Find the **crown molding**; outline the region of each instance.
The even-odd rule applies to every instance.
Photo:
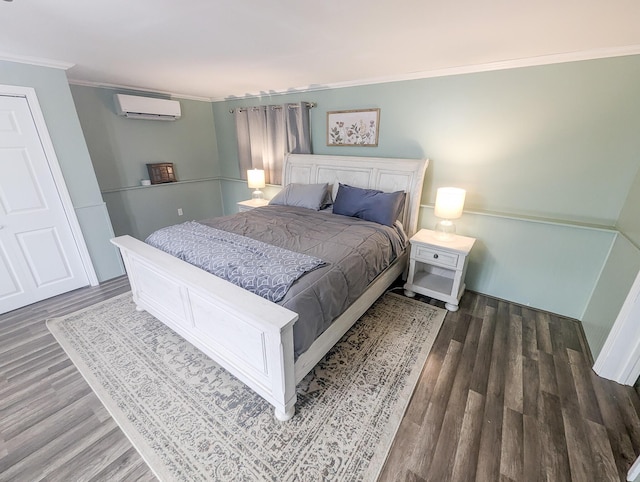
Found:
[[[65,70],[72,68],[75,64],[73,63],[50,59],[18,55],[8,53],[0,51],[0,60],[33,65],[58,69]]]
[[[278,91],[269,90],[269,96],[289,94],[293,92],[300,93],[376,84],[396,82],[485,72],[572,62],[635,55],[640,54],[640,45],[630,45],[630,46],[596,49],[532,57],[453,67],[388,76],[319,85],[314,85]],[[210,98],[210,102],[216,102],[264,97],[265,93],[261,92],[239,96],[229,96],[222,98]]]
[[[598,59],[635,55],[640,55],[640,44],[627,46],[587,50],[492,62],[480,64],[458,66],[439,69],[372,78],[318,85],[312,85],[281,90],[270,90],[267,95],[272,96],[284,95],[294,93],[301,93],[394,82],[494,71]],[[216,97],[196,96],[127,85],[98,82],[69,78],[69,84],[110,89],[121,89],[135,92],[159,94],[181,99],[210,102],[217,102],[265,97],[265,92],[250,93],[240,96],[231,95],[223,97]],[[76,65],[73,63],[50,59],[17,55],[0,51],[0,60],[66,70]]]
[[[203,97],[158,90],[150,89],[139,87],[130,86],[122,84],[117,84],[98,82],[87,81],[78,79],[68,78],[69,84],[91,87],[102,88],[114,90],[125,90],[142,94],[158,94],[174,98],[178,98],[188,100],[211,102],[210,97]]]

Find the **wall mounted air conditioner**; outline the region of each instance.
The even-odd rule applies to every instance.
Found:
[[[172,121],[181,118],[181,109],[179,101],[139,96],[120,94],[115,94],[114,96],[116,111],[119,115],[129,118],[156,120],[167,120]]]

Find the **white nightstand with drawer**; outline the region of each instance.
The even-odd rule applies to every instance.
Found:
[[[410,240],[411,248],[408,279],[404,287],[405,296],[413,297],[417,293],[431,297],[445,302],[446,308],[450,311],[457,311],[459,302],[465,289],[464,279],[466,272],[469,254],[475,242],[474,238],[456,235],[449,239],[440,239],[433,230],[420,229]]]
[[[255,208],[265,206],[269,204],[269,200],[263,199],[248,199],[250,200],[241,201],[237,203],[238,208],[238,212],[243,212],[248,211]]]

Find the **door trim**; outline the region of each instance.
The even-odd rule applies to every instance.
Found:
[[[88,280],[91,286],[97,286],[99,283],[80,225],[57,158],[36,93],[35,89],[30,87],[5,85],[0,84],[0,95],[25,98],[31,112],[40,141],[66,216]]]
[[[594,371],[601,377],[626,385],[634,385],[640,374],[640,325],[634,317],[638,315],[636,310],[640,307],[640,273],[639,271],[600,353],[593,367]]]

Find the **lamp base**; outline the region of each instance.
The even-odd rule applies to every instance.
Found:
[[[455,237],[455,225],[452,221],[448,220],[441,220],[436,224],[435,229],[436,237],[443,240],[449,240]]]
[[[263,193],[261,190],[257,189],[252,193],[252,199],[263,199]]]

